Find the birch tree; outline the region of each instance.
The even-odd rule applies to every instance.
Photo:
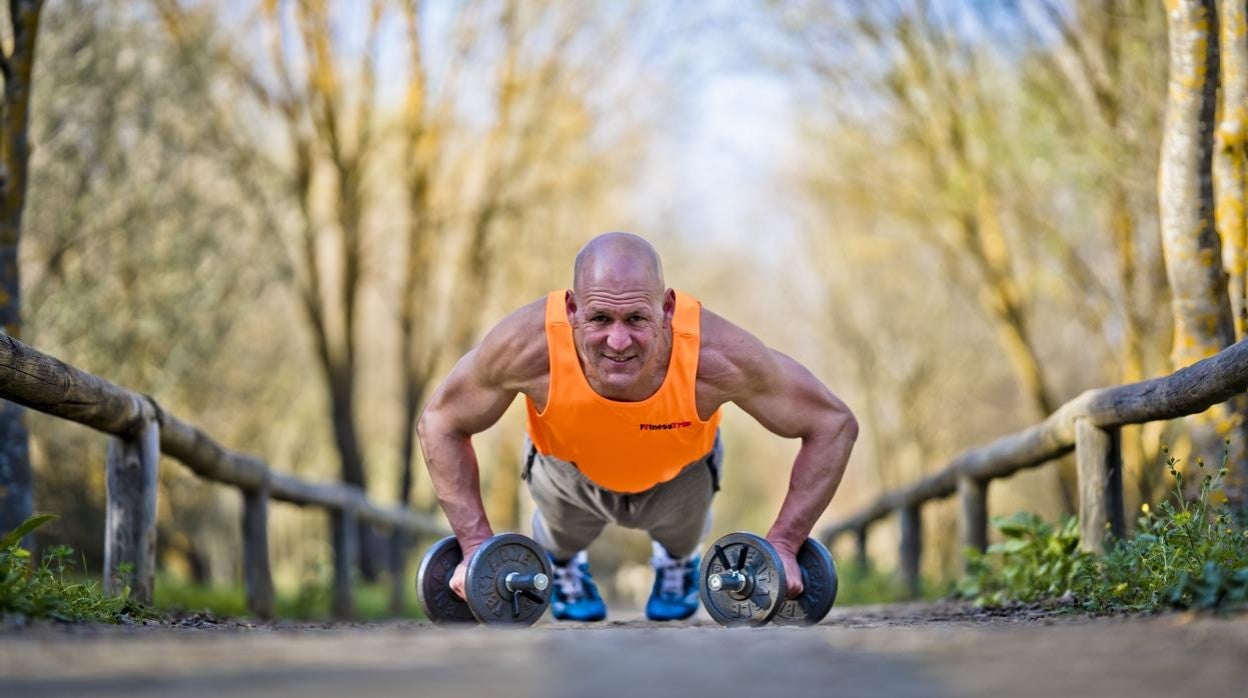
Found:
[[[1171,360],[1175,370],[1217,353],[1235,340],[1227,278],[1221,263],[1222,246],[1214,222],[1212,162],[1218,67],[1217,18],[1214,0],[1164,0],[1168,18],[1170,74],[1158,185],[1163,247],[1173,300],[1174,339]],[[1244,457],[1243,410],[1237,399],[1186,419],[1192,433],[1193,457],[1216,463],[1222,451],[1224,438],[1230,442],[1233,481],[1238,481]]]
[[[1218,8],[1221,91],[1220,116],[1215,135],[1214,174],[1216,222],[1223,246],[1223,264],[1229,276],[1229,296],[1234,322],[1236,340],[1244,339],[1248,311],[1245,302],[1248,292],[1245,273],[1248,266],[1248,219],[1245,215],[1248,160],[1245,148],[1248,124],[1248,7],[1240,0],[1220,0]]]
[[[1233,342],[1243,340],[1248,330],[1248,220],[1245,207],[1248,196],[1248,45],[1248,6],[1241,0],[1221,0],[1218,7],[1221,90],[1220,117],[1215,134],[1214,173],[1216,224],[1221,237],[1224,267],[1228,273],[1228,293],[1234,328]],[[1247,502],[1248,444],[1243,443],[1248,434],[1242,424],[1231,436],[1235,469],[1226,482],[1228,494],[1240,503]],[[1242,420],[1248,407],[1248,401],[1241,397],[1236,402],[1237,417]]]

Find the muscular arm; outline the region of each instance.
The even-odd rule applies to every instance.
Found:
[[[418,421],[417,430],[424,458],[438,499],[467,558],[480,544],[493,535],[482,502],[479,483],[479,466],[470,438],[495,424],[518,394],[549,370],[543,320],[544,299],[518,310],[493,329],[478,346],[462,357],[430,400]]]
[[[804,367],[789,357],[768,348],[747,332],[708,311],[703,311],[703,349],[699,372],[699,389],[709,386],[708,397],[734,402],[770,431],[784,437],[801,439],[802,444],[791,471],[789,487],[778,516],[766,537],[783,552],[795,555],[828,505],[841,480],[858,431],[857,422],[847,406]]]

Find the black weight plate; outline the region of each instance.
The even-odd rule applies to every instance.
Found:
[[[722,625],[730,627],[763,625],[769,621],[779,609],[785,586],[785,575],[781,559],[775,548],[763,538],[754,534],[739,532],[723,536],[704,554],[699,572],[699,587],[701,599],[711,617]],[[738,568],[753,579],[753,589],[745,597],[725,589],[713,592],[707,583],[711,575]]]
[[[550,588],[518,595],[518,602],[513,601],[514,594],[506,590],[503,581],[510,572],[524,574],[543,573],[549,578],[553,577],[553,571],[545,550],[532,540],[519,534],[508,533],[495,536],[479,547],[469,564],[466,589],[468,605],[473,615],[480,621],[487,624],[531,625],[541,617],[549,603]]]
[[[467,603],[452,591],[449,585],[450,580],[456,567],[462,559],[462,552],[457,540],[453,535],[439,541],[426,553],[419,566],[416,581],[419,603],[426,616],[436,623],[475,623],[476,621]]]
[[[772,619],[773,624],[787,626],[811,625],[817,623],[825,617],[833,606],[838,591],[838,579],[834,560],[825,546],[814,538],[808,538],[797,554],[797,561],[803,572],[804,591],[798,598],[784,601],[776,615]]]

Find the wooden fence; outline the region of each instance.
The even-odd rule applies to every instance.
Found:
[[[839,536],[851,534],[855,537],[859,564],[866,565],[869,527],[895,512],[900,518],[899,574],[912,598],[919,593],[919,568],[922,551],[921,505],[957,493],[961,499],[960,536],[964,544],[984,551],[987,541],[987,494],[990,481],[1043,465],[1075,449],[1079,487],[1079,511],[1082,547],[1096,553],[1104,550],[1107,535],[1121,536],[1125,529],[1120,442],[1120,426],[1179,418],[1201,412],[1248,390],[1248,340],[1241,341],[1209,358],[1164,377],[1127,385],[1089,390],[1065,404],[1039,424],[960,454],[946,467],[906,487],[887,492],[859,512],[822,530],[818,536],[830,546]]]
[[[154,587],[158,466],[160,453],[176,458],[202,478],[240,488],[243,498],[243,564],[248,610],[256,616],[270,618],[275,610],[268,547],[268,499],[321,507],[330,513],[334,555],[332,610],[337,618],[353,617],[352,574],[358,555],[358,526],[362,523],[390,531],[395,536],[448,533],[435,518],[404,508],[383,508],[370,501],[359,488],[339,483],[312,483],[271,470],[261,459],[226,449],[196,427],[175,417],[150,397],[128,390],[62,362],[0,333],[0,398],[91,427],[110,435],[107,453],[107,501],[105,535],[105,590],[112,592],[127,584],[136,598],[150,603]],[[399,595],[405,582],[401,555],[392,557],[392,580]]]

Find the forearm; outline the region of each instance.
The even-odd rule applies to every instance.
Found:
[[[419,433],[422,450],[435,493],[454,533],[465,550],[475,547],[493,535],[483,504],[480,489],[479,464],[469,436],[457,433],[439,422],[436,416],[426,416],[420,422]]]
[[[806,540],[818,519],[827,508],[841,480],[857,434],[857,424],[850,415],[836,420],[826,428],[804,439],[791,471],[789,488],[777,518],[767,535],[768,539],[796,552]]]

